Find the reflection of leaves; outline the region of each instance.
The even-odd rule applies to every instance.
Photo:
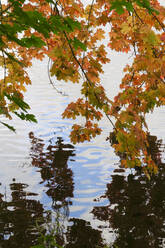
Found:
[[[103,242],[101,236],[101,232],[98,230],[92,228],[89,222],[86,221],[82,219],[72,218],[70,220],[71,223],[74,223],[70,226],[68,226],[66,235],[67,241],[65,248],[90,248],[103,247]]]
[[[45,149],[43,140],[35,138],[33,133],[29,134],[31,141],[32,145],[31,149],[32,165],[40,168],[40,170],[42,181],[47,189],[46,194],[52,198],[52,205],[55,210],[65,207],[67,212],[67,208],[71,203],[69,197],[73,197],[73,191],[74,187],[73,182],[73,175],[72,171],[68,166],[68,160],[70,156],[75,156],[74,152],[74,148],[72,145],[63,143],[63,139],[59,136],[57,141],[54,145],[50,144]]]
[[[43,208],[42,204],[38,201],[33,199],[29,199],[30,196],[36,196],[37,194],[30,192],[26,190],[28,186],[27,184],[17,183],[15,181],[10,184],[11,196],[7,198],[11,200],[7,201],[1,197],[0,202],[0,217],[1,221],[0,226],[0,242],[3,248],[10,248],[8,247],[16,248],[20,247],[25,248],[29,248],[33,244],[37,244],[38,232],[35,226],[36,222],[43,216]],[[39,221],[40,226],[45,221]]]
[[[39,235],[37,245],[32,246],[29,248],[43,248],[47,247],[58,248],[64,248],[61,246],[64,242],[64,227],[62,223],[60,222],[61,216],[58,215],[58,212],[56,216],[50,211],[46,211],[45,213],[45,217],[43,219],[44,224],[43,226],[36,224],[36,227],[39,233]]]
[[[161,155],[162,143],[154,136],[149,136],[148,138],[149,146],[148,151],[159,167],[158,174],[152,176],[149,181],[142,172],[141,168],[137,168],[133,175],[124,176],[120,174],[120,170],[115,172],[119,173],[112,176],[112,181],[107,186],[107,190],[105,195],[108,199],[110,203],[110,206],[95,207],[92,212],[100,220],[108,220],[110,225],[117,233],[114,243],[114,247],[116,246],[124,248],[131,247],[140,248],[138,247],[151,248],[157,248],[161,243],[161,239],[165,237],[164,221],[165,219],[165,194],[164,190],[165,186],[165,164],[161,162]]]

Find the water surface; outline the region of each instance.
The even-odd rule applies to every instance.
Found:
[[[60,215],[65,233],[65,240],[63,234],[59,234],[58,241],[61,245],[67,241],[66,247],[88,248],[98,246],[103,247],[104,242],[112,242],[120,248],[129,247],[161,247],[162,241],[165,237],[164,226],[165,214],[164,154],[160,152],[165,141],[164,120],[164,108],[157,109],[154,114],[148,116],[148,123],[151,131],[153,155],[161,168],[158,175],[153,178],[150,182],[139,172],[124,171],[119,169],[121,159],[114,152],[106,138],[113,129],[105,117],[101,122],[103,133],[91,142],[74,145],[70,142],[69,135],[73,121],[61,118],[61,114],[69,102],[80,96],[80,85],[72,85],[67,83],[54,81],[55,87],[63,93],[57,93],[49,83],[47,72],[47,60],[41,63],[35,61],[30,73],[33,85],[28,88],[26,98],[38,120],[38,124],[25,123],[19,120],[12,120],[17,131],[16,135],[4,127],[0,126],[0,202],[0,247],[27,248],[36,243],[39,236],[36,221],[41,228],[42,223],[46,222],[45,217],[49,223],[51,219],[49,209],[56,217]],[[129,60],[127,56],[116,55],[112,54],[112,60],[111,65],[107,65],[102,80],[108,94],[112,97],[117,93],[122,73],[122,67]],[[85,120],[79,119],[80,124]],[[158,139],[163,138],[162,143]]]

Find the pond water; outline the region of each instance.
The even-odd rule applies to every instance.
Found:
[[[165,240],[165,175],[164,158],[163,147],[165,140],[164,118],[165,108],[156,109],[154,114],[148,116],[148,122],[151,132],[150,140],[152,155],[160,167],[159,173],[149,181],[138,172],[125,171],[120,169],[120,158],[114,152],[106,138],[113,129],[105,117],[101,122],[103,133],[91,142],[87,142],[74,146],[68,138],[73,121],[61,118],[61,114],[69,102],[80,95],[79,90],[79,85],[53,81],[56,87],[62,94],[57,93],[49,82],[47,74],[47,60],[41,63],[34,61],[33,68],[29,71],[33,84],[26,93],[26,98],[38,120],[38,124],[25,123],[17,119],[12,121],[18,133],[14,134],[0,125],[0,243],[0,247],[11,248],[28,248],[36,244],[44,222],[51,233],[57,231],[60,224],[60,230],[57,236],[58,243],[68,248],[77,248],[104,247],[103,243],[110,243],[119,248],[153,247],[160,248]],[[112,60],[111,65],[107,65],[102,80],[108,94],[112,97],[117,93],[122,73],[122,68],[129,60],[129,56],[112,54]],[[164,139],[161,144],[160,138]],[[84,122],[80,118],[79,122]]]

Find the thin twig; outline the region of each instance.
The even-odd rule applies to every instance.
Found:
[[[165,33],[165,27],[163,23],[155,16],[153,12],[151,12],[151,13],[154,18],[159,24]]]
[[[138,14],[136,10],[135,9],[134,7],[133,9],[135,14],[142,24],[144,24],[143,20],[141,18]]]
[[[6,72],[7,70],[6,65],[6,61],[5,54],[2,48],[1,50],[3,58],[4,70],[4,76],[3,83],[5,88],[6,80]],[[1,0],[0,1],[0,8],[1,12],[0,17],[0,22],[1,24],[3,20],[3,16],[2,5]],[[2,88],[3,90],[3,85]]]
[[[1,8],[0,14],[1,16],[6,12],[12,7],[13,7],[15,3],[13,3],[6,8],[7,9],[2,10],[2,6]],[[0,2],[1,7],[2,5]]]
[[[92,1],[89,12],[87,23],[87,33],[89,30],[90,23],[90,19],[92,11],[92,10],[94,3],[95,0],[92,0]],[[83,66],[85,55],[85,50],[83,53],[82,63],[82,67]],[[84,43],[87,47],[87,37],[84,42]]]
[[[136,39],[135,32],[133,32],[134,36],[134,39],[133,46],[135,57],[137,55],[136,48]],[[132,20],[133,27],[134,29],[135,25],[134,15],[132,15]]]
[[[7,72],[6,64],[6,60],[5,55],[3,51],[4,50],[0,50],[2,51],[2,54],[4,62],[3,61],[4,65],[4,81],[3,79],[4,83],[4,87],[5,87],[6,81],[6,70]]]
[[[64,92],[58,90],[55,86],[51,78],[50,71],[50,65],[51,59],[49,58],[47,66],[48,76],[50,83],[56,91],[58,93],[64,96],[68,96],[67,95],[63,93]]]

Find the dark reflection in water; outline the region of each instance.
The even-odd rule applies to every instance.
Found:
[[[85,221],[85,220],[73,218],[69,219],[69,215],[68,206],[73,203],[69,199],[73,197],[73,193],[74,187],[72,170],[68,166],[69,157],[75,157],[74,148],[71,144],[64,144],[62,138],[58,138],[55,144],[49,142],[47,146],[43,140],[36,138],[32,132],[29,135],[31,143],[30,155],[32,159],[32,165],[38,168],[41,175],[42,181],[39,183],[43,184],[46,189],[46,193],[52,200],[52,211],[56,217],[52,219],[48,212],[45,212],[44,207],[39,201],[34,200],[35,194],[28,191],[28,185],[26,184],[16,182],[14,178],[10,186],[11,195],[6,199],[5,195],[0,194],[0,247],[5,248],[29,248],[34,245],[40,244],[39,237],[41,237],[41,233],[44,235],[41,244],[47,239],[47,245],[41,247],[52,247],[49,242],[50,238],[55,238],[57,244],[65,248],[90,248],[103,247],[101,232],[92,228],[89,222]],[[60,217],[68,217],[68,226],[64,228],[64,226],[59,222],[63,219]]]
[[[7,201],[3,200],[4,197],[1,193],[0,198],[0,247],[5,248],[29,248],[33,245],[41,244],[37,242],[41,234],[41,232],[46,235],[46,231],[44,227],[41,227],[42,224],[46,225],[50,223],[53,227],[56,226],[55,230],[51,234],[55,237],[57,244],[62,246],[65,248],[90,248],[103,247],[103,244],[101,236],[101,232],[92,228],[89,222],[81,219],[72,218],[69,220],[69,224],[65,233],[64,234],[64,230],[60,231],[57,230],[58,223],[53,223],[54,219],[51,218],[51,215],[45,213],[42,204],[38,201],[27,198],[32,197],[36,194],[26,191],[28,185],[20,183],[13,182],[10,186],[11,194],[11,200]],[[50,247],[54,248],[54,246],[50,246],[50,242],[47,242],[47,246],[41,246],[44,247]],[[39,228],[35,225],[38,223]]]
[[[47,189],[46,194],[52,198],[52,208],[57,211],[58,210],[63,209],[64,213],[63,214],[67,216],[68,214],[68,206],[72,204],[70,198],[73,197],[73,193],[74,187],[72,170],[68,166],[68,162],[69,158],[75,156],[74,147],[70,144],[63,144],[63,140],[60,136],[54,146],[50,143],[46,148],[43,140],[36,138],[32,132],[29,135],[32,145],[30,155],[32,158],[32,165],[41,169],[40,170],[42,181],[40,183],[44,184]]]
[[[153,175],[149,181],[144,174],[137,168],[134,173],[127,176],[121,175],[122,169],[116,170],[119,174],[112,175],[112,181],[108,184],[106,194],[102,197],[107,197],[109,201],[109,206],[95,207],[92,212],[93,212],[94,216],[100,220],[109,221],[109,226],[113,228],[116,233],[116,238],[112,247],[127,248],[157,248],[162,247],[163,238],[165,242],[165,163],[161,162],[161,141],[158,141],[155,136],[148,136],[149,145],[148,151],[159,167],[159,171],[157,175]]]
[[[68,166],[68,160],[75,156],[74,146],[65,143],[60,136],[54,144],[50,142],[46,145],[43,140],[36,138],[32,132],[29,135],[31,143],[30,155],[32,159],[32,165],[37,167],[42,179],[41,183],[46,190],[46,195],[51,198],[52,212],[58,218],[52,219],[44,210],[44,206],[38,201],[34,199],[35,194],[28,191],[28,184],[19,183],[14,180],[10,185],[10,197],[0,194],[0,248],[29,248],[33,245],[38,244],[38,238],[42,229],[45,238],[47,234],[45,227],[45,222],[56,228],[49,232],[55,237],[58,244],[65,248],[104,248],[104,243],[100,231],[93,228],[90,223],[82,219],[74,218],[69,218],[69,207],[72,203],[74,186],[72,170]],[[126,176],[125,171],[121,168],[115,170],[111,182],[107,185],[107,189],[104,196],[109,200],[109,205],[92,208],[94,217],[109,224],[116,234],[114,242],[112,247],[116,248],[157,248],[162,247],[162,240],[165,239],[165,164],[161,160],[161,155],[162,143],[154,136],[148,136],[149,145],[148,152],[152,157],[159,167],[159,171],[157,175],[152,176],[150,182],[138,167],[133,173]],[[64,220],[68,220],[67,226],[63,226],[57,221],[61,221],[60,215],[64,216]],[[59,225],[61,225],[62,231],[57,231]],[[40,230],[36,227],[36,222],[38,222]],[[123,156],[121,153],[117,155]]]
[[[72,145],[63,143],[63,139],[59,136],[54,146],[50,143],[46,148],[43,140],[35,138],[33,133],[30,133],[29,135],[32,145],[30,154],[32,158],[32,165],[36,167],[40,168],[41,178],[42,176],[42,182],[47,189],[46,194],[52,198],[52,207],[56,214],[58,210],[64,209],[65,211],[61,213],[69,218],[68,206],[73,203],[70,201],[70,197],[73,197],[73,193],[74,187],[72,170],[68,166],[68,162],[69,158],[75,156],[74,149]],[[61,245],[66,248],[95,248],[99,246],[103,248],[103,244],[101,236],[101,232],[92,228],[89,222],[81,219],[72,218],[68,220],[68,226],[65,232],[55,235],[56,237],[57,243]]]
[[[103,247],[103,243],[101,235],[101,232],[92,228],[89,222],[88,222],[84,220],[75,218],[71,218],[70,220],[73,224],[67,228],[66,239],[67,237],[67,243],[69,244],[66,244],[65,248],[90,248]]]
[[[10,186],[11,194],[9,201],[5,200],[5,196],[1,194],[0,197],[0,247],[7,248],[19,248],[17,247],[25,248],[29,248],[33,244],[37,243],[38,235],[38,231],[36,228],[36,222],[43,217],[43,208],[42,204],[38,201],[32,199],[28,199],[28,197],[32,197],[36,195],[26,191],[28,185],[20,183],[13,182]]]
[[[28,184],[16,183],[14,178],[12,184],[10,184],[11,195],[7,200],[4,195],[0,194],[0,247],[9,248],[28,248],[38,243],[38,239],[41,229],[45,233],[46,229],[40,226],[43,223],[51,222],[52,220],[48,218],[43,206],[39,201],[33,200],[35,194],[27,191]],[[64,218],[69,215],[68,206],[72,203],[70,199],[73,195],[74,186],[72,170],[68,168],[68,162],[69,158],[75,156],[73,146],[69,144],[64,144],[62,138],[59,137],[53,146],[50,141],[47,147],[43,140],[34,137],[32,131],[29,135],[31,143],[30,155],[32,159],[32,165],[39,168],[39,173],[41,174],[42,182],[40,182],[46,189],[46,193],[52,200],[52,211],[60,218],[61,211]],[[58,223],[52,223],[53,226],[56,226],[56,239],[61,246],[64,242],[64,237],[57,230]],[[37,222],[40,227],[39,230],[36,224]]]

